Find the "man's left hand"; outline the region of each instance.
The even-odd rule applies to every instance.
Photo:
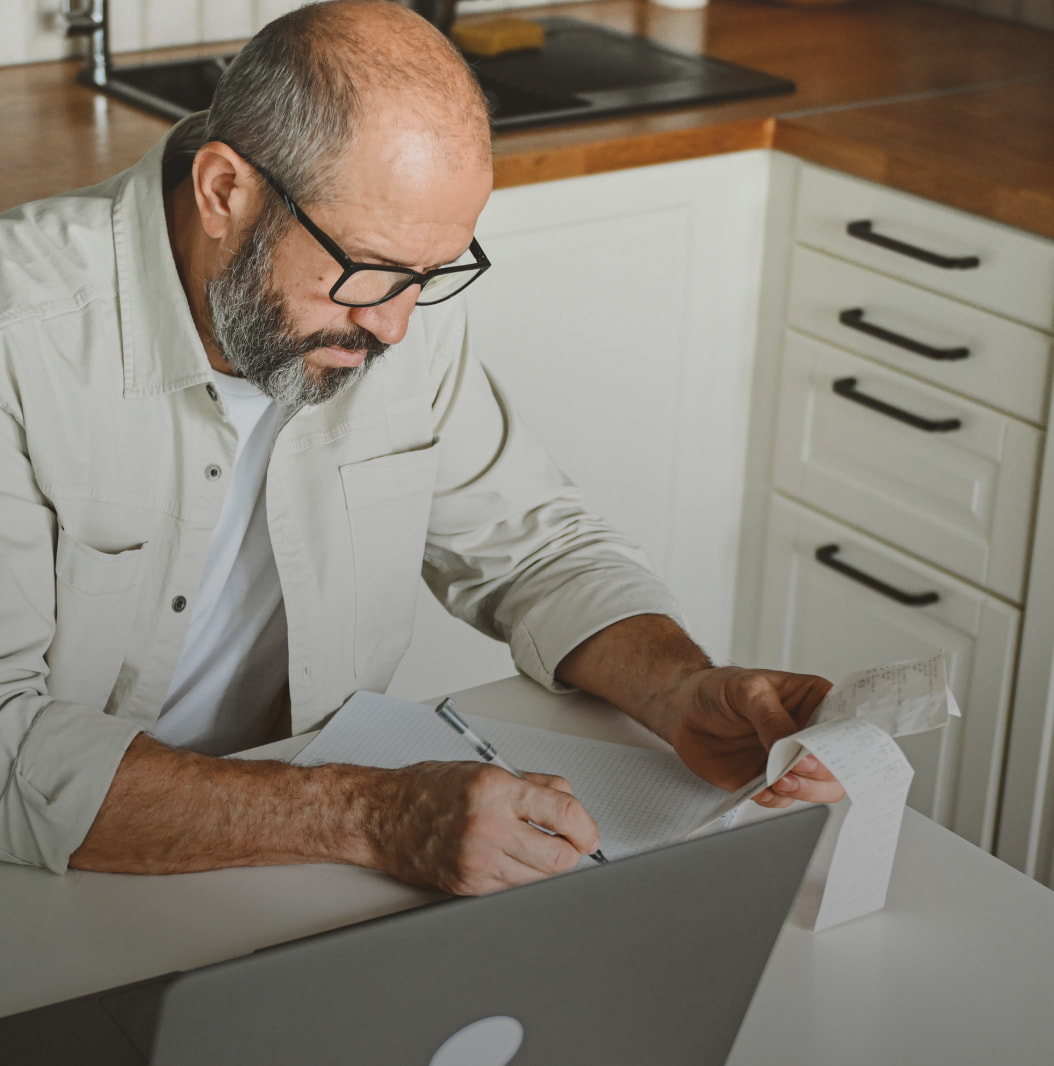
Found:
[[[729,791],[740,787],[765,770],[768,750],[779,739],[803,729],[830,687],[830,682],[818,676],[738,667],[710,667],[689,675],[669,710],[672,720],[664,732],[686,765],[707,781]],[[794,800],[831,803],[843,798],[844,789],[814,755],[806,755],[784,777],[755,797],[755,801],[765,807],[778,808],[789,806]]]
[[[738,789],[764,771],[769,749],[777,740],[803,729],[832,685],[820,676],[772,670],[713,666],[708,657],[673,620],[661,615],[638,615],[619,621],[588,638],[562,661],[556,674],[560,680],[602,697],[642,722],[671,744],[690,769],[709,782],[729,791]],[[813,755],[807,755],[777,782],[754,798],[762,806],[782,809],[796,800],[831,803],[841,799],[845,790]]]

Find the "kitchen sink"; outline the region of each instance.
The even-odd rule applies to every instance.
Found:
[[[493,57],[465,56],[478,74],[491,106],[493,127],[498,131],[717,102],[794,91],[791,81],[712,58],[682,52],[627,34],[572,18],[539,18],[546,31],[544,49],[512,52]],[[219,77],[233,58],[234,54],[109,68],[105,85],[88,84],[111,95],[174,121],[209,106]]]

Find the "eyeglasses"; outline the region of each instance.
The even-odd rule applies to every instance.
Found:
[[[239,152],[242,158],[251,165],[281,198],[293,216],[318,242],[342,268],[342,273],[329,292],[329,298],[339,305],[351,307],[367,307],[379,305],[397,296],[416,283],[422,288],[417,305],[430,306],[444,301],[463,291],[492,265],[475,237],[466,252],[451,264],[423,273],[403,267],[359,263],[352,260],[329,235],[322,230],[284,190],[268,171]]]

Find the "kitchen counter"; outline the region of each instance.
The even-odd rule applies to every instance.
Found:
[[[700,11],[671,10],[640,0],[605,0],[601,2],[528,9],[523,15],[556,14],[590,19],[682,49],[697,48],[711,55],[792,79],[798,87],[794,94],[500,135],[495,146],[496,185],[503,187],[769,146],[1054,239],[1054,34],[909,0],[862,0],[841,6],[781,6],[762,0],[716,0]],[[134,162],[170,125],[74,83],[77,60],[0,68],[0,128],[5,143],[0,208],[97,181]],[[214,45],[118,57],[118,63],[224,51]]]

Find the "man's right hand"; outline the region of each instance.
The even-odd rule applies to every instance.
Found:
[[[371,864],[408,882],[457,895],[481,895],[569,870],[601,845],[598,828],[563,778],[531,773],[523,780],[497,767],[475,762],[426,762],[391,771],[374,771],[380,776],[371,784],[370,815],[363,829],[373,852]],[[553,837],[532,826],[531,822],[557,833]]]
[[[571,869],[599,846],[599,830],[562,778],[530,773],[525,780],[483,762],[423,763],[395,770],[340,764],[300,767],[278,762],[215,758],[170,748],[143,734],[132,740],[86,839],[71,857],[70,865],[82,869],[149,874],[186,872],[232,866],[338,861],[383,870],[411,883],[455,894],[481,894]],[[528,822],[550,828],[558,836],[549,836]]]

